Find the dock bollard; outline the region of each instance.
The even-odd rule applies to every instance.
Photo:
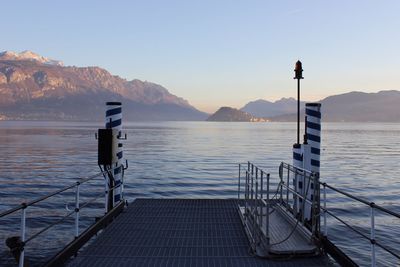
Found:
[[[105,127],[108,129],[116,129],[118,132],[118,136],[121,137],[122,133],[122,111],[121,102],[106,102],[106,110]],[[118,159],[115,168],[113,172],[114,178],[114,183],[115,181],[114,188],[113,192],[114,194],[113,205],[123,199],[123,183],[122,178],[123,164],[122,166],[123,158],[123,154],[122,143],[118,140],[118,146],[116,155]]]

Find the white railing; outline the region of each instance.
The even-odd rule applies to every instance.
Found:
[[[279,168],[279,181],[277,185],[278,188],[273,197],[270,197],[270,174],[263,171],[253,164],[249,162],[246,164],[239,164],[238,193],[238,197],[239,201],[244,201],[245,210],[252,219],[253,226],[262,227],[262,218],[266,216],[266,221],[265,230],[266,236],[262,237],[262,231],[255,231],[256,227],[252,227],[253,231],[251,234],[253,242],[259,242],[263,237],[269,243],[269,231],[268,227],[269,223],[269,209],[273,203],[279,203],[297,219],[299,223],[303,224],[303,229],[308,229],[313,239],[327,238],[328,234],[328,228],[327,217],[330,216],[349,229],[353,231],[358,235],[369,242],[371,247],[371,266],[376,267],[376,246],[382,249],[398,260],[400,260],[400,254],[399,250],[389,246],[383,240],[377,241],[376,236],[375,222],[376,210],[394,218],[400,219],[400,214],[369,201],[351,194],[320,181],[318,175],[303,169],[298,168],[286,163],[282,162]],[[328,189],[364,205],[368,206],[370,210],[370,219],[369,234],[364,233],[334,213],[333,209],[328,209],[327,206],[328,201],[327,194]],[[302,215],[296,208],[296,199],[303,199],[302,203],[311,205],[311,220],[306,221]],[[293,176],[303,176],[306,189],[301,193],[296,190],[295,185],[291,185]],[[313,190],[314,196],[313,200],[308,199],[307,194],[307,190]],[[310,182],[314,182],[313,189],[309,187]],[[320,191],[322,188],[322,199],[320,202]],[[321,218],[323,222],[321,230]],[[263,179],[267,179],[266,184]],[[304,212],[304,205],[302,209]]]
[[[252,243],[255,244],[263,242],[265,247],[269,247],[270,243],[269,218],[271,205],[270,200],[270,174],[265,172],[256,166],[249,162],[246,164],[239,164],[238,196],[238,200],[244,200],[245,216],[246,223],[253,224],[249,229]],[[242,183],[241,182],[242,177],[244,177],[244,192],[241,192]],[[265,216],[265,226],[263,226],[263,219]],[[241,194],[245,195],[241,199]],[[265,227],[265,230],[260,228]]]
[[[317,216],[313,216],[311,221],[306,221],[303,215],[293,211],[293,207],[290,203],[291,198],[289,192],[293,194],[294,198],[301,199],[303,206],[301,210],[305,211],[305,203],[309,204],[312,208],[313,214],[318,214],[319,202],[319,197],[315,197],[312,201],[307,198],[307,193],[309,190],[311,182],[318,185],[318,176],[312,173],[298,169],[288,165],[281,164],[279,176],[275,184],[278,187],[271,192],[271,183],[270,174],[265,172],[250,162],[246,164],[239,164],[238,199],[244,202],[246,220],[252,224],[250,235],[253,243],[264,241],[266,248],[282,243],[288,239],[286,238],[276,243],[270,243],[270,209],[278,204],[287,210],[289,214],[292,214],[293,220],[296,221],[296,225],[301,224],[305,229],[309,231],[310,243],[316,238],[319,227],[319,221]],[[291,188],[290,177],[297,176],[303,176],[308,189],[301,193],[297,192],[296,188]],[[315,196],[319,195],[318,187],[314,186],[312,190]],[[244,177],[244,187],[242,192],[242,180]],[[287,170],[287,177],[283,175],[284,170]],[[265,218],[265,224],[263,224],[263,218]],[[261,229],[262,226],[266,229]]]
[[[109,198],[111,193],[123,183],[110,188],[106,181],[105,191],[84,203],[80,204],[80,186],[83,184],[103,176],[107,182],[106,175],[110,175],[112,178],[112,171],[115,169],[109,168],[91,176],[80,179],[74,183],[47,195],[33,200],[26,203],[25,202],[15,207],[0,213],[0,218],[13,214],[17,212],[21,211],[20,238],[15,249],[19,250],[19,267],[23,267],[25,259],[25,248],[28,243],[43,233],[64,221],[72,215],[75,214],[73,233],[76,239],[80,233],[79,227],[80,211],[87,206],[102,197],[104,197],[104,213],[107,213],[109,204]],[[74,189],[75,187],[75,205],[73,210],[68,210],[67,214],[66,214],[56,221],[46,226],[29,237],[26,236],[26,231],[27,209],[52,197],[57,196],[64,192]],[[126,169],[123,165],[122,169]]]
[[[323,233],[326,238],[328,235],[327,214],[333,218],[341,224],[351,230],[364,239],[369,241],[371,248],[371,266],[376,267],[376,245],[398,260],[400,260],[400,252],[389,246],[382,241],[378,241],[376,238],[375,227],[375,211],[378,210],[381,212],[394,218],[400,219],[400,214],[385,208],[374,203],[336,188],[326,183],[321,183],[323,190],[323,207],[320,208],[323,213],[324,229]],[[327,208],[327,189],[328,189],[341,195],[351,199],[359,203],[369,206],[370,212],[370,222],[369,235],[365,234],[355,227],[349,223],[345,221],[337,215],[331,210]]]
[[[302,169],[293,166],[282,162],[279,168],[279,174],[281,187],[280,190],[280,203],[297,219],[297,223],[301,223],[304,227],[304,229],[309,230],[311,235],[311,240],[317,238],[320,230],[319,212],[320,202],[320,195],[319,178],[318,174]],[[289,180],[293,178],[297,181],[301,178],[303,185],[303,189],[297,188],[297,182],[294,184]],[[306,210],[306,206],[310,206],[310,210]],[[292,193],[293,199],[289,198]],[[284,198],[284,190],[286,194]],[[311,199],[310,195],[314,196]],[[292,199],[294,203],[291,203]]]

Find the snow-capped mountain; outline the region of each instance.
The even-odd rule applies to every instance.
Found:
[[[129,81],[114,75],[99,67],[84,67],[62,66],[50,63],[54,61],[30,52],[19,53],[5,52],[0,55],[0,119],[37,119],[44,120],[48,119],[55,120],[61,119],[72,120],[103,120],[105,101],[123,101],[124,118],[131,120],[204,120],[208,115],[190,105],[186,100],[172,94],[165,88],[157,84],[136,79]]]
[[[50,59],[37,54],[31,51],[26,50],[20,53],[17,53],[12,51],[8,51],[0,52],[0,60],[24,60],[35,61],[44,64],[52,65],[63,66],[63,62],[61,61]]]

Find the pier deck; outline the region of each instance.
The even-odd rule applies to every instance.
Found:
[[[309,238],[302,234],[301,230],[302,226],[296,225],[295,221],[288,219],[292,214],[284,216],[288,213],[278,203],[274,203],[270,209],[269,214],[270,244],[269,253],[272,255],[294,255],[292,254],[307,256],[311,256],[317,253],[318,249],[315,244],[311,244]],[[265,236],[266,234],[267,219],[264,215],[259,223],[260,229]],[[239,209],[242,222],[246,222],[246,208],[242,205]],[[265,214],[268,212],[265,207],[261,208],[253,208],[259,214]],[[251,207],[248,208],[248,213],[251,213]],[[252,223],[248,222],[248,227],[251,227]],[[254,222],[254,218],[252,217],[252,222]],[[255,228],[259,228],[257,224]]]
[[[325,257],[296,258],[275,260],[257,258],[251,254],[248,241],[238,212],[236,200],[196,199],[137,199],[101,233],[98,237],[79,253],[77,257],[68,262],[67,266],[219,266],[331,266],[330,261]]]

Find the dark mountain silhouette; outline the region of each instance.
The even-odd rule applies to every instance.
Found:
[[[228,107],[221,107],[220,109],[209,117],[208,117],[207,121],[231,122],[249,122],[264,121],[264,120],[253,116],[250,114],[240,110],[234,108]]]

